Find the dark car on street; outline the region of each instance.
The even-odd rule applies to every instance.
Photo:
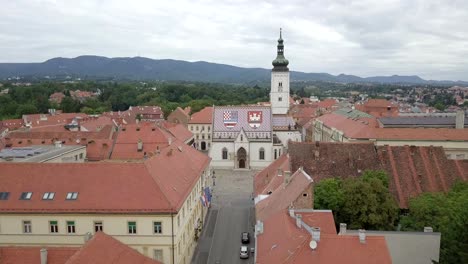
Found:
[[[243,244],[248,244],[250,241],[250,236],[248,232],[243,232],[241,236],[241,240]]]

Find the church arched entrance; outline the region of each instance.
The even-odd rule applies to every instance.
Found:
[[[206,142],[202,141],[201,144],[201,150],[206,150]]]
[[[238,168],[246,168],[246,163],[247,155],[246,150],[242,147],[238,149],[237,154]]]

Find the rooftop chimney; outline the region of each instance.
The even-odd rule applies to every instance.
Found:
[[[169,147],[172,143],[172,138],[169,138],[168,141],[168,142]]]
[[[424,227],[424,232],[428,232],[429,233],[433,232],[433,228],[431,227]]]
[[[346,234],[347,228],[347,224],[345,223],[340,223],[340,229],[339,234],[342,235]]]
[[[57,148],[61,148],[62,146],[62,141],[58,141],[58,140],[54,142],[55,147]]]
[[[84,237],[84,241],[85,243],[89,241],[92,237],[92,234],[90,232],[86,232],[88,233],[85,233]]]
[[[295,213],[294,209],[289,209],[289,213],[290,217],[295,217]]]
[[[296,224],[298,228],[302,228],[302,223],[301,225],[302,221],[302,215],[298,214],[295,215],[296,220]]]
[[[320,227],[312,227],[312,239],[315,241],[319,242],[320,240]]]
[[[138,151],[142,151],[143,149],[143,143],[141,139],[139,139],[137,143],[137,149]]]
[[[458,110],[456,114],[456,126],[455,124],[456,129],[463,129],[465,124],[464,125],[465,117],[465,111],[463,110]]]
[[[366,242],[366,234],[364,229],[359,229],[359,237],[360,243],[365,244]]]
[[[284,171],[284,182],[286,185],[289,184],[291,177],[291,171]]]
[[[40,260],[41,264],[47,264],[47,258],[48,252],[46,248],[42,248],[40,251]]]

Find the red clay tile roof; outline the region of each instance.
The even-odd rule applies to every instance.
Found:
[[[75,118],[87,118],[88,116],[87,114],[81,113],[58,113],[54,115],[46,114],[40,114],[24,115],[23,119],[27,120],[26,121],[26,122],[30,122],[31,127],[35,127],[48,126],[62,124],[64,125],[69,123]],[[41,120],[41,117],[45,117],[48,119],[46,120]]]
[[[325,142],[303,143],[292,142],[289,146],[289,152],[292,171],[303,166],[305,171],[317,182],[325,178],[338,177],[356,177],[366,170],[385,170],[389,176],[390,184],[389,188],[401,208],[407,208],[409,198],[416,196],[423,192],[447,191],[456,179],[468,180],[468,171],[465,163],[447,159],[442,147],[390,146],[374,146],[373,142],[359,143],[339,143]]]
[[[296,119],[305,118],[312,118],[316,116],[317,106],[318,105],[309,105],[303,104],[299,104],[291,107],[291,109],[289,112],[292,117]]]
[[[289,164],[289,156],[286,154],[282,154],[278,159],[273,162],[267,167],[261,171],[256,174],[254,178],[254,192],[255,196],[262,194],[266,195],[269,191],[273,191],[277,189],[283,182],[283,177],[278,176],[278,169],[285,171],[290,171]]]
[[[116,141],[113,149],[111,159],[143,159],[145,151],[148,154],[168,146],[168,142],[171,135],[156,125],[143,122],[139,124],[131,124],[122,126],[117,135]],[[137,144],[140,139],[143,144],[143,151],[138,151]]]
[[[290,176],[290,182],[287,184],[283,182],[277,189],[273,190],[273,193],[266,198],[257,203],[255,207],[256,211],[256,220],[263,220],[267,219],[278,211],[286,209],[299,197],[301,196],[301,194],[311,187],[313,180],[302,169],[298,169],[294,174]],[[314,204],[310,204],[310,208],[312,208]],[[281,178],[285,178],[284,174]]]
[[[85,245],[69,258],[65,264],[87,264],[91,263],[110,264],[163,264],[160,262],[149,258],[112,237],[101,232],[97,232]]]
[[[330,109],[334,106],[338,104],[338,101],[336,99],[332,99],[328,98],[322,101],[318,102],[318,107],[321,108]]]
[[[212,124],[213,111],[213,107],[205,107],[200,111],[196,113],[192,114],[191,119],[189,122],[191,124]]]
[[[24,125],[24,121],[21,119],[5,119],[7,120],[0,121],[1,125],[0,126],[1,128],[2,126],[8,128],[10,131],[13,130],[17,129],[23,126]]]
[[[45,247],[31,247],[9,246],[0,246],[0,263],[5,264],[40,264],[40,250]],[[64,264],[74,253],[78,251],[78,248],[72,247],[47,247],[47,264]]]
[[[193,136],[192,132],[191,132],[182,124],[172,124],[166,127],[166,129],[176,138],[182,141],[182,142],[186,142],[192,138]],[[166,122],[164,122],[164,124],[169,124]]]
[[[321,234],[329,234],[336,235],[337,233],[335,224],[333,214],[331,210],[315,210],[312,212],[302,212],[298,211],[297,213],[301,215],[302,217],[302,221],[306,223],[308,226],[313,227],[320,227],[321,229]]]
[[[174,142],[171,146],[161,151],[161,154],[154,156],[143,163],[24,163],[0,163],[0,191],[10,192],[10,199],[2,202],[0,212],[22,212],[75,213],[160,213],[177,211],[190,193],[201,174],[207,167],[210,161],[209,157],[179,142]],[[42,195],[46,192],[55,192],[55,197],[53,201],[42,201]],[[78,199],[73,201],[64,200],[68,192],[79,192]],[[33,192],[31,200],[18,200],[22,192]]]
[[[17,147],[35,145],[41,145],[45,144],[48,145],[53,144],[56,140],[61,141],[66,145],[87,145],[87,159],[95,161],[97,160],[108,159],[113,142],[113,138],[115,135],[113,132],[113,126],[107,125],[102,128],[99,132],[67,131],[62,132],[46,131],[35,131],[25,132],[17,131],[9,133],[5,138],[5,144],[10,147]]]
[[[379,128],[375,118],[356,118],[355,120],[336,113],[331,113],[318,117],[316,120],[322,121],[324,125],[330,128],[335,128],[340,131],[342,131],[347,138],[356,139],[368,139],[391,140],[417,140],[440,141],[452,140],[453,141],[468,140],[468,129],[438,128]]]
[[[183,142],[177,141],[161,151],[161,155],[156,155],[156,158],[152,158],[145,161],[145,165],[148,171],[161,189],[171,205],[178,209],[181,207],[186,198],[193,188],[203,171],[207,170],[211,159],[206,155],[189,146],[185,145]]]
[[[294,218],[290,217],[285,209],[276,213],[264,221],[263,233],[258,235],[257,242],[257,264],[290,264],[295,263],[299,264],[308,263],[346,263],[357,264],[368,263],[391,264],[391,257],[384,236],[367,236],[365,244],[360,243],[359,238],[355,236],[343,236],[321,232],[320,239],[316,250],[312,251],[309,246],[311,239],[311,235],[303,228],[299,229],[296,225]],[[322,223],[317,223],[321,229],[322,229]]]
[[[83,120],[80,122],[80,126],[88,131],[94,131],[96,132],[101,130],[104,126],[109,125],[114,125],[111,118],[107,116],[100,116],[97,118],[90,118]]]

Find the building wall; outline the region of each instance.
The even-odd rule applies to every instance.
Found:
[[[202,147],[202,142],[205,142],[206,150],[205,148],[206,151],[210,150],[212,143],[211,139],[212,133],[212,125],[210,124],[188,124],[188,128],[193,134],[194,141],[198,150],[202,150],[201,145]]]
[[[290,80],[289,76],[289,72],[272,72],[271,77],[271,83],[270,100],[272,107],[272,114],[287,114],[289,107],[289,88],[290,90],[289,84]],[[281,86],[279,85],[281,82]]]
[[[281,141],[283,146],[286,148],[288,147],[288,141],[291,140],[297,142],[301,142],[302,140],[300,131],[294,130],[290,130],[292,131],[274,131],[274,132]]]
[[[468,159],[468,141],[445,141],[441,140],[437,141],[409,140],[392,140],[376,139],[372,139],[376,145],[381,146],[385,145],[396,146],[403,146],[407,145],[416,146],[437,146],[443,147],[444,151],[448,159],[457,159],[464,160]],[[324,125],[319,121],[314,122],[314,141],[333,142],[340,142],[363,141],[370,141],[368,140],[358,140],[345,137],[342,132]]]
[[[62,154],[47,160],[46,160],[42,162],[49,163],[53,163],[72,162],[78,162],[80,163],[85,161],[86,159],[86,147],[81,147],[83,148],[76,149],[72,151]]]
[[[313,208],[314,200],[313,184],[311,184],[309,188],[308,188],[299,196],[297,198],[293,203],[293,207],[296,209],[308,209]]]
[[[246,149],[248,160],[247,164],[251,168],[263,168],[267,166],[272,162],[273,158],[273,144],[270,142],[242,142],[213,142],[209,155],[212,159],[211,166],[215,168],[226,168],[228,169],[237,168],[237,152],[240,147],[244,147]],[[263,147],[265,151],[265,160],[259,160],[259,150]],[[228,159],[223,161],[222,156],[222,149],[225,148],[228,150]]]
[[[23,213],[19,214],[7,213],[0,214],[0,245],[35,246],[79,246],[84,244],[84,235],[88,232],[94,233],[94,223],[101,220],[103,224],[103,231],[147,256],[154,259],[154,250],[163,250],[163,263],[172,263],[172,228],[174,232],[174,241],[175,263],[189,264],[196,245],[196,237],[200,234],[207,211],[201,204],[200,197],[209,177],[210,169],[206,169],[197,182],[178,213],[173,215],[167,214],[75,214],[71,213],[57,214],[43,214]],[[32,221],[32,233],[23,233],[23,221]],[[162,222],[162,234],[155,234],[153,230],[153,222]],[[66,225],[67,221],[74,221],[76,233],[68,234]],[[58,221],[58,233],[50,233],[49,221]],[[133,234],[128,234],[128,222],[136,222],[137,233]]]

